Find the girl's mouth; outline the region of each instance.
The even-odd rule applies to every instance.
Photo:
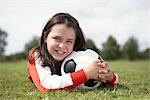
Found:
[[[56,50],[56,53],[60,55],[62,55],[66,53],[64,51]]]

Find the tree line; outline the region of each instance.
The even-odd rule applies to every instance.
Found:
[[[119,45],[114,37],[110,35],[107,39],[106,42],[105,41],[102,45],[102,49],[97,48],[94,43],[91,39],[88,39],[87,44],[91,44],[87,47],[93,49],[99,53],[104,59],[109,60],[125,59],[131,60],[144,59],[150,59],[150,48],[146,48],[145,50],[141,51],[139,51],[139,49],[138,40],[136,38],[132,36],[129,38],[128,39],[122,47],[120,46],[122,45]]]
[[[104,58],[102,59],[109,60],[127,59],[129,60],[146,59],[150,59],[150,48],[146,48],[145,50],[141,51],[139,51],[139,49],[138,40],[134,37],[133,36],[129,38],[128,39],[123,46],[119,45],[114,37],[110,35],[111,36],[108,36],[107,40],[102,44],[102,48],[101,49],[97,47],[93,41],[93,40],[88,38],[86,41],[86,47],[92,49],[98,53]],[[4,54],[7,43],[6,39],[8,35],[7,32],[4,31],[0,29],[0,61],[16,61],[22,59],[26,59],[29,51],[32,48],[40,44],[39,43],[40,38],[36,36],[33,37],[29,42],[25,44],[24,50],[22,52],[14,53],[16,54],[6,55]]]

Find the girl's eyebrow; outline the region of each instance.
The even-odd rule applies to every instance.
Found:
[[[61,36],[54,35],[51,37],[56,37],[60,38]]]
[[[73,41],[76,39],[67,39]]]

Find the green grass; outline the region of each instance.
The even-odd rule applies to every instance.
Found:
[[[109,63],[111,67],[119,76],[119,85],[115,88],[117,89],[113,90],[110,88],[101,88],[93,90],[88,91],[80,90],[75,89],[70,91],[50,91],[46,93],[40,93],[36,88],[27,78],[27,65],[26,61],[17,61],[19,62],[14,62],[0,63],[0,100],[28,100],[150,100],[150,61],[132,61],[134,62],[128,61],[113,61],[109,62]]]

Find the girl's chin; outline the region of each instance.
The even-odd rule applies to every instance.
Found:
[[[61,61],[66,57],[59,58],[61,57],[55,57],[53,58],[57,61]]]

